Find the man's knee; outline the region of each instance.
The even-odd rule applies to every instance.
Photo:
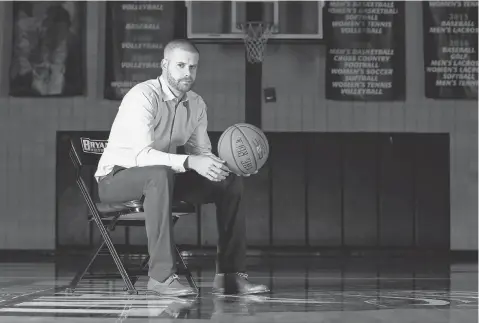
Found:
[[[173,176],[173,172],[169,167],[163,166],[158,166],[160,165],[156,166],[148,166],[144,168],[144,171],[148,173],[146,174],[147,180],[147,184],[156,186],[154,185],[161,183],[168,183],[171,178],[172,180]]]

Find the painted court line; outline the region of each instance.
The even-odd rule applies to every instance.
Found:
[[[77,307],[92,306],[114,306],[118,307],[120,305],[169,305],[175,302],[174,301],[166,300],[116,300],[110,301],[99,301],[91,302],[93,301],[69,302],[45,302],[41,301],[37,302],[24,302],[15,306],[22,307],[53,307],[57,306],[64,307],[72,307],[79,306]]]
[[[120,309],[116,310],[112,309],[48,309],[18,308],[0,308],[0,312],[5,313],[44,313],[67,314],[120,314],[124,313],[125,309]],[[128,316],[150,316],[150,311],[147,309],[138,308],[138,309],[133,308],[128,310]]]

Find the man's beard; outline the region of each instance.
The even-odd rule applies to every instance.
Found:
[[[168,72],[167,73],[167,79],[170,86],[174,88],[174,89],[183,93],[185,93],[191,89],[194,83],[192,79],[190,78],[184,78],[177,80]],[[182,82],[183,81],[191,81],[187,83]]]

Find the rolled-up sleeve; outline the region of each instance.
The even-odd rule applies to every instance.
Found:
[[[155,134],[154,133],[156,109],[151,99],[139,88],[133,88],[124,96],[112,128],[112,133],[114,133],[115,142],[109,144],[114,144],[117,149],[124,149],[129,151],[134,158],[134,164],[139,167],[146,166],[161,165],[168,166],[179,172],[185,172],[184,163],[188,155],[166,153],[152,148],[154,141]]]
[[[212,148],[209,136],[207,130],[208,126],[207,109],[206,103],[201,99],[198,104],[201,110],[199,117],[198,124],[190,137],[185,145],[185,150],[187,154],[196,155],[212,155]]]

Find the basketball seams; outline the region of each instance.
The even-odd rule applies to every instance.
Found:
[[[238,163],[237,159],[234,157],[234,153],[233,140],[229,140],[230,141],[231,149],[231,153],[233,154],[233,158],[232,158],[234,161],[237,167],[241,172],[241,173],[246,174],[247,174],[242,171],[242,169]],[[231,139],[233,138],[234,130],[238,129],[235,127],[234,127],[231,132],[232,132],[231,137]]]
[[[263,133],[258,132],[255,128],[248,124],[240,124],[240,125],[245,127],[253,131],[259,135],[264,141],[267,148],[268,149],[267,154],[269,154],[269,146],[268,141],[266,137]]]
[[[231,133],[230,139],[231,138],[233,137],[233,133],[235,129],[236,128],[230,127],[227,129],[226,129],[220,137],[218,143],[217,147],[218,151],[218,155],[220,155],[221,147],[223,141],[225,137]],[[233,143],[231,139],[230,142],[230,149],[231,154],[235,154],[233,152]],[[233,157],[232,159],[233,159],[238,169],[241,171],[241,169],[236,160],[237,159]]]
[[[225,133],[223,131],[223,133],[220,137],[218,141],[217,148],[218,154],[218,156],[221,150],[220,147],[221,149],[221,144],[224,138]]]
[[[236,125],[233,126],[237,129],[238,129],[243,136],[246,142],[247,142],[250,149],[253,154],[255,165],[255,166],[256,171],[258,167],[258,163],[256,159],[254,151],[250,143],[249,142],[248,138],[244,132]]]

